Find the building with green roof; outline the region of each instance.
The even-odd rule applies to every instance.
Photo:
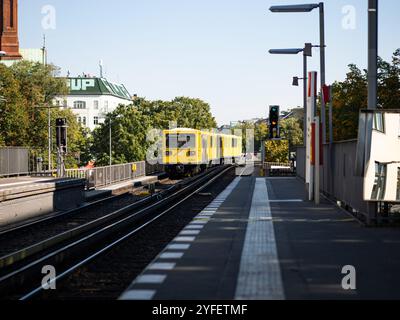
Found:
[[[84,126],[92,130],[98,125],[103,122],[106,114],[115,110],[120,104],[124,105],[128,105],[132,103],[132,97],[124,85],[113,83],[104,78],[92,77],[85,76],[83,77],[66,77],[67,85],[70,89],[68,95],[64,96],[60,96],[56,98],[55,103],[62,108],[70,108],[77,117],[77,120]]]

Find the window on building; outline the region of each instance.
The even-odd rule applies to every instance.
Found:
[[[94,102],[94,109],[97,110],[99,109],[99,102],[100,101],[96,100]]]
[[[86,117],[83,117],[82,123],[84,123],[82,124],[86,126]]]
[[[374,120],[373,129],[376,130],[380,132],[384,132],[385,131],[384,120],[384,114],[381,112],[375,112],[374,115]]]
[[[98,125],[99,123],[99,117],[95,116],[94,119],[94,125]]]
[[[396,200],[400,201],[400,168],[398,168],[397,184],[397,189]]]
[[[73,108],[76,109],[86,109],[86,102],[82,101],[75,101],[73,104]]]
[[[67,108],[67,101],[65,98],[63,101],[63,107],[66,108]]]
[[[108,109],[109,105],[108,101],[104,101],[104,109],[105,113],[108,113]]]
[[[82,118],[80,116],[76,118],[78,119],[77,120],[80,125],[82,122]]]
[[[56,106],[58,106],[59,108],[60,104],[60,100],[56,100]]]
[[[384,200],[385,194],[386,183],[387,165],[379,163],[380,162],[375,162],[375,178],[374,185],[371,197],[372,200]]]
[[[232,147],[235,148],[238,146],[238,142],[236,138],[232,138]]]

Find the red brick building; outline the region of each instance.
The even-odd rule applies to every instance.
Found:
[[[1,60],[15,60],[22,59],[19,49],[18,28],[18,0],[1,0],[0,5],[0,51],[6,52],[6,57],[0,57]]]

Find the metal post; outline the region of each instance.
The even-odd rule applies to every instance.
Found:
[[[109,183],[111,184],[111,176],[112,158],[112,134],[111,121],[111,117],[110,115],[109,128],[109,159]]]
[[[304,120],[303,124],[304,128],[303,139],[303,145],[306,146],[307,134],[307,87],[307,57],[305,53],[303,53],[303,102],[304,116]]]
[[[314,200],[316,205],[320,205],[320,138],[321,140],[320,131],[320,121],[319,117],[315,117],[314,119],[315,127],[315,133],[314,131],[315,139],[315,144],[314,149],[315,147],[315,153],[314,151],[315,156],[314,163],[315,161],[314,170]]]
[[[322,143],[325,144],[326,142],[326,107],[325,102],[323,98],[323,89],[325,85],[326,80],[325,75],[325,37],[324,14],[324,4],[322,1],[319,5],[320,28],[320,56],[321,78],[321,97],[322,95],[321,104],[321,114],[322,122],[321,120],[322,128]]]
[[[368,109],[377,109],[377,71],[378,49],[378,0],[369,0],[368,19]]]
[[[333,86],[330,86],[330,92],[329,113],[329,162],[328,181],[329,191],[328,191],[331,197],[333,195],[334,185],[334,181],[333,176],[334,178],[333,171]]]
[[[368,13],[368,109],[373,110],[377,108],[377,77],[378,45],[378,0],[369,0]],[[372,220],[377,218],[377,207],[376,203],[369,202],[367,205],[367,223],[368,225],[372,223]]]
[[[48,168],[50,172],[52,169],[52,161],[51,146],[52,142],[51,131],[51,112],[50,105],[48,105]]]

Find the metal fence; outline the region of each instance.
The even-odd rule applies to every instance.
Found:
[[[22,147],[0,147],[0,176],[12,176],[25,175],[29,174],[30,153],[28,148]]]
[[[118,165],[90,168],[92,169],[66,169],[66,177],[75,178],[81,178],[86,180],[86,188],[88,189],[97,188],[120,182],[140,177],[162,171],[162,165],[149,165],[144,161],[137,162]]]
[[[357,147],[357,140],[350,140],[332,144],[332,160],[330,165],[329,152],[329,145],[324,145],[323,152],[324,163],[320,173],[320,181],[321,191],[330,198],[340,202],[343,206],[362,214],[368,218],[370,213],[371,208],[368,202],[363,200],[363,177],[355,175],[355,163]],[[305,179],[305,147],[297,147],[297,176]],[[330,175],[330,167],[332,166],[332,172]]]

